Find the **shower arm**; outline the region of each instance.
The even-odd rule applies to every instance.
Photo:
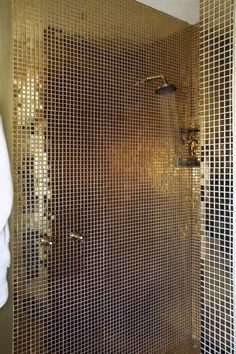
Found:
[[[136,83],[135,85],[138,86],[143,84],[147,81],[159,79],[161,78],[164,82],[165,84],[166,82],[164,75],[158,75],[156,76],[151,76],[147,77],[144,79]]]

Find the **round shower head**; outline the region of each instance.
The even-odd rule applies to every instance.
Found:
[[[176,86],[172,84],[168,84],[164,75],[154,75],[156,76],[151,76],[147,77],[144,79],[140,81],[135,84],[137,86],[144,84],[146,82],[151,80],[162,79],[163,83],[155,91],[157,95],[163,95],[170,94],[176,91],[177,90]]]
[[[155,92],[156,92],[157,95],[164,95],[168,94],[166,95],[173,93],[177,90],[176,86],[172,84],[168,84],[166,81],[165,83],[157,88]]]

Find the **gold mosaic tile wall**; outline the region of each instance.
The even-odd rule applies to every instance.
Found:
[[[193,326],[193,335],[196,339],[200,339],[200,266],[200,248],[201,244],[200,240],[201,230],[201,200],[200,195],[201,191],[201,187],[200,183],[201,179],[201,173],[200,168],[192,168],[192,200],[193,204],[192,227],[192,304]],[[195,25],[193,29],[192,48],[192,112],[189,124],[192,128],[196,127],[200,129],[199,112],[199,52],[200,48],[199,31],[199,25]],[[199,142],[197,156],[200,156],[201,147]]]
[[[218,1],[214,0],[201,0],[200,51],[200,110],[202,122],[202,191],[202,233],[201,256],[201,313],[202,353],[234,353],[233,306],[233,182],[233,144],[232,135],[233,131],[232,114],[233,106],[232,102],[233,36],[233,16],[234,0]]]
[[[15,211],[13,263],[14,269],[14,353],[21,354],[68,354],[164,353],[181,343],[187,343],[192,335],[194,291],[192,280],[193,261],[192,244],[197,240],[193,237],[193,184],[197,181],[191,168],[178,168],[176,163],[179,150],[179,129],[193,127],[196,123],[192,107],[192,58],[193,28],[185,23],[141,5],[132,0],[91,1],[79,0],[13,0],[14,70],[14,171],[17,188]],[[146,76],[160,73],[166,75],[169,81],[177,86],[176,94],[160,97],[155,95],[155,82],[138,87],[133,84]],[[83,242],[71,238],[71,233],[83,233]],[[48,247],[41,241],[53,243]]]

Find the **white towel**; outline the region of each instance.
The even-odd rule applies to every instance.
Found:
[[[11,173],[9,157],[3,127],[2,120],[0,116],[0,308],[4,305],[7,300],[8,296],[7,269],[10,264],[9,239],[10,237],[8,223],[8,219],[10,215],[12,207],[13,201],[13,187]]]

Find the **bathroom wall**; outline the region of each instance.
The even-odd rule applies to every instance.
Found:
[[[233,297],[233,100],[233,86],[233,26],[234,0],[217,1],[209,0],[201,0],[200,49],[200,110],[202,125],[202,192],[202,233],[201,256],[201,311],[202,353],[234,353]]]
[[[193,268],[193,231],[193,185],[197,180],[192,169],[176,167],[180,147],[179,128],[195,127],[197,118],[193,114],[192,82],[195,74],[192,70],[195,29],[186,23],[132,1],[82,1],[72,0],[40,1],[13,0],[14,93],[14,173],[17,184],[17,199],[15,204],[14,267],[14,354],[85,353],[130,353],[164,353],[180,344],[189,344],[195,326],[197,293],[193,288],[192,274]],[[165,74],[169,81],[177,86],[176,94],[169,96],[157,96],[154,91],[158,84],[152,82],[140,87],[134,84],[146,76],[160,73]],[[84,242],[77,242],[70,238],[70,233],[79,231],[84,234]],[[51,247],[42,246],[40,240],[47,237],[57,242]],[[192,310],[195,303],[195,316]]]
[[[11,2],[7,0],[0,0],[0,115],[2,116],[6,138],[7,140],[10,157],[12,157],[12,91],[12,30],[11,7]],[[11,279],[11,267],[8,272],[8,278],[9,282],[10,294],[8,301],[0,310],[0,334],[1,352],[5,354],[12,353],[11,349],[12,343],[12,325],[13,319],[12,306]]]
[[[201,244],[200,240],[201,230],[201,200],[200,195],[201,191],[201,187],[200,183],[201,179],[201,171],[198,167],[192,169],[192,200],[193,204],[192,225],[192,296],[192,304],[193,326],[193,336],[200,340],[200,287],[200,266]],[[192,111],[189,126],[200,128],[199,109],[199,56],[200,48],[199,27],[199,23],[193,27],[192,50]],[[196,153],[200,158],[200,142]]]

